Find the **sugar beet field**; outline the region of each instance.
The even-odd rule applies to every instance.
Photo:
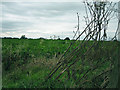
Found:
[[[77,12],[77,26],[75,23],[75,27],[73,31],[73,37],[67,35],[72,35],[72,30],[71,25],[73,25],[74,20],[69,17],[69,14],[63,14],[60,8],[65,9],[65,13],[69,12],[72,17],[72,11],[74,11],[71,6],[71,10],[67,10],[72,4],[67,4],[61,3],[62,6],[57,5],[59,4],[54,5],[50,3],[50,5],[60,7],[59,9],[60,13],[55,10],[56,14],[52,13],[53,11],[48,10],[54,10],[47,7],[48,4],[42,4],[48,9],[41,8],[42,12],[37,8],[38,12],[40,12],[43,14],[35,14],[38,18],[35,17],[34,13],[30,15],[24,14],[30,16],[25,19],[20,17],[20,21],[19,21],[18,17],[13,18],[14,22],[16,20],[15,27],[13,23],[9,21],[10,22],[3,23],[3,28],[7,27],[3,33],[2,42],[2,87],[5,88],[104,88],[118,88],[120,81],[120,76],[118,71],[120,68],[118,63],[120,56],[119,52],[120,50],[119,33],[120,27],[119,13],[118,13],[120,9],[118,9],[120,5],[116,3],[112,2],[105,1],[98,1],[88,2],[87,0],[83,2],[85,9],[84,11],[86,15],[83,15],[83,20],[80,15],[84,14],[82,10],[82,6],[79,7],[81,10]],[[12,38],[18,35],[22,33],[24,33],[31,37],[37,37],[35,38],[41,37],[41,38],[37,39],[28,38],[23,34],[20,39],[18,38]],[[62,38],[67,37],[62,41],[60,33],[62,33],[65,32],[68,34],[62,34]],[[31,16],[34,16],[34,19],[40,19],[34,22],[38,23],[33,24],[34,21]],[[54,35],[49,37],[52,39],[46,39],[42,38],[43,37],[47,38],[51,35],[54,33]],[[50,15],[47,21],[46,17],[50,12]],[[74,6],[77,10],[77,2]],[[27,3],[21,6],[29,6]],[[68,22],[67,23],[66,15],[68,15]],[[31,5],[39,7],[42,5]],[[62,22],[59,17],[55,17],[58,16],[62,17]],[[54,14],[54,19],[50,16]],[[27,20],[32,24],[27,24]],[[22,26],[22,20],[25,21]],[[53,23],[52,21],[57,21],[57,23]],[[18,19],[19,25],[16,24]],[[113,25],[113,19],[117,19],[115,20]],[[20,28],[20,33],[17,32]],[[59,32],[59,36],[56,36],[57,34]],[[4,9],[8,11],[10,9]],[[42,35],[42,33],[48,35]],[[9,37],[3,35],[5,35],[11,36]],[[30,12],[32,11],[30,7]],[[22,11],[21,9],[17,11]],[[60,15],[65,15],[64,17]],[[50,21],[50,23],[45,22]],[[12,25],[7,25],[10,23]],[[59,27],[57,27],[58,22]],[[24,26],[24,24],[29,26]],[[45,29],[41,27],[46,27]],[[11,35],[15,33],[16,35]],[[70,41],[69,37],[72,39]],[[34,12],[36,13],[36,9]],[[46,26],[49,24],[50,26]],[[13,31],[17,31],[13,33]],[[14,28],[16,27],[19,29]],[[12,6],[12,4],[9,5]],[[42,17],[45,16],[45,18]],[[8,5],[10,4],[5,4]]]
[[[2,78],[3,84],[3,88],[76,88],[80,87],[85,88],[94,88],[92,87],[99,88],[110,87],[113,82],[115,83],[115,78],[117,77],[113,77],[117,74],[115,63],[117,63],[118,59],[118,47],[120,43],[116,41],[99,41],[97,46],[96,46],[87,54],[83,57],[81,58],[77,58],[78,62],[71,66],[66,72],[59,74],[61,75],[58,79],[59,73],[65,66],[64,64],[61,69],[56,70],[54,74],[49,79],[47,78],[49,75],[51,71],[56,65],[60,58],[68,47],[69,47],[70,43],[74,41],[75,40],[54,40],[34,39],[2,39],[2,63],[3,69],[2,67],[3,76],[3,80]],[[83,50],[81,50],[80,54],[84,53],[87,48],[91,46],[94,42],[95,41],[89,41],[88,43]],[[81,41],[77,40],[75,44],[70,50],[69,48],[69,52],[75,48]],[[68,63],[70,61],[67,61],[63,63],[72,64],[70,63],[72,62]],[[69,53],[68,56],[64,56],[66,57],[70,57]],[[100,50],[96,48],[101,47]]]

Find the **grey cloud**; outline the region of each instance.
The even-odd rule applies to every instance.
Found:
[[[20,15],[26,16],[30,16],[34,15],[33,16],[35,15],[36,17],[39,16],[37,17],[41,16],[46,17],[48,16],[53,17],[63,15],[68,12],[71,11],[75,11],[79,12],[77,11],[82,11],[84,7],[83,6],[81,3],[75,3],[77,2],[73,3],[74,2],[59,3],[61,2],[57,3],[59,2],[55,3],[56,2],[50,3],[40,2],[36,3],[38,2],[32,3],[16,3],[10,2],[8,3],[4,2],[3,5],[4,5],[3,10],[3,14],[7,12],[10,13]]]
[[[3,4],[3,8],[2,11],[3,15],[8,13],[20,15],[25,15],[26,13],[26,8],[24,7],[20,7],[22,6],[17,3],[13,2],[3,2],[2,6]]]
[[[23,22],[15,22],[3,21],[2,24],[2,32],[9,32],[7,31],[11,32],[16,30],[16,31],[20,28],[25,28],[29,26],[29,25],[33,25],[32,24]]]
[[[37,34],[38,33],[37,30],[40,30],[39,34],[40,32],[41,34],[39,35],[43,35],[42,34],[46,37],[49,37],[48,34],[49,33],[45,34],[44,31],[47,32],[50,30],[51,34],[55,34],[59,35],[59,32],[58,34],[54,31],[57,30],[62,31],[59,29],[63,29],[65,31],[63,32],[70,31],[66,33],[66,35],[70,35],[70,37],[72,37],[72,33],[73,29],[72,27],[77,24],[77,17],[76,13],[79,12],[80,14],[80,18],[81,24],[80,22],[80,27],[81,27],[85,26],[83,24],[84,21],[82,21],[83,15],[85,15],[85,12],[83,3],[79,2],[21,2],[3,2],[2,4],[3,6],[2,11],[3,11],[2,15],[3,19],[2,25],[3,33],[10,32],[16,32],[21,31],[19,32],[24,33],[29,36],[29,33],[31,37],[33,35],[32,31],[31,33],[27,32],[27,30],[35,30]],[[33,37],[35,37],[34,35]],[[56,28],[53,28],[54,27]],[[52,30],[53,29],[55,30]]]
[[[40,22],[47,22],[45,23],[50,22],[74,22],[74,21],[71,17],[69,20],[65,18],[69,18],[67,17],[73,14],[73,12],[77,13],[75,12],[79,11],[81,3],[59,3],[61,2],[54,3],[56,2],[52,3],[38,2],[39,3],[34,2],[36,3],[30,2],[31,3],[26,2],[28,3],[23,2],[25,3],[13,2],[3,2],[2,5],[3,3],[3,27],[2,27],[5,33],[5,29],[11,29],[9,30],[14,29],[16,29],[20,27],[24,27],[25,28],[29,26],[31,26],[35,24],[36,24],[36,20]],[[8,14],[16,15],[22,17],[29,17],[30,20],[31,18],[31,22],[25,21],[27,20],[22,19],[23,21],[21,22],[17,20],[15,22],[14,17],[9,20],[10,19],[6,20],[4,18],[9,18],[9,16],[4,17],[6,16],[4,15],[10,15]],[[62,19],[63,18],[65,19]],[[14,21],[11,21],[12,20]]]

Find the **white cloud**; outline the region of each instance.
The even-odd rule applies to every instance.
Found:
[[[5,0],[2,2],[83,2],[85,0]],[[108,1],[118,2],[120,0],[110,0]],[[89,2],[95,1],[99,1],[97,0],[89,0]],[[98,0],[101,1],[107,1],[105,0]]]
[[[55,3],[49,2],[45,3],[41,2],[37,3],[33,2],[15,2],[13,3],[9,2],[4,2],[3,5],[3,15],[2,20],[3,18],[2,25],[3,25],[2,30],[2,36],[20,37],[22,35],[26,35],[27,37],[36,38],[43,37],[48,38],[52,35],[57,35],[61,37],[65,37],[68,36],[72,38],[73,34],[73,30],[77,30],[74,28],[77,24],[77,17],[76,13],[79,12],[80,16],[80,27],[81,33],[83,30],[83,26],[85,29],[85,22],[83,21],[83,17],[85,14],[85,12],[83,4],[79,3],[74,3],[76,2],[71,3],[67,2],[59,2],[61,3],[53,2]],[[109,31],[114,30],[115,27],[111,27]],[[116,24],[114,20],[112,23],[112,24]],[[110,26],[112,26],[111,24]],[[65,34],[62,34],[63,33]]]

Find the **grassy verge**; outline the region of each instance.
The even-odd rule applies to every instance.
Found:
[[[91,60],[92,61],[86,61],[90,59],[91,59],[91,57],[97,60],[97,56],[102,57],[102,59],[99,59],[105,61],[103,60],[107,57],[111,57],[112,60],[116,60],[118,56],[118,42],[105,42],[103,43],[104,49],[99,50],[95,52],[93,49],[90,53],[90,54],[86,55],[84,62],[85,62],[84,66],[80,64],[82,63],[81,60],[73,66],[70,69],[70,77],[68,80],[68,73],[65,72],[61,78],[60,77],[60,81],[56,81],[55,82],[54,77],[50,80],[46,81],[48,82],[43,83],[48,74],[55,65],[57,62],[60,56],[62,55],[69,45],[71,41],[57,40],[46,40],[38,39],[34,40],[26,39],[3,39],[2,42],[2,46],[3,74],[3,88],[34,88],[38,87],[42,88],[49,87],[55,88],[70,87],[72,88],[77,87],[97,87],[99,86],[95,85],[96,81],[98,85],[102,85],[103,78],[106,76],[101,76],[97,79],[95,79],[93,78],[109,68],[111,61],[109,60],[107,61],[103,64],[101,64],[100,68],[96,69],[92,72],[87,73],[87,74],[84,79],[79,82],[77,82],[77,79],[81,78],[86,73],[81,71],[83,70],[86,71],[91,67],[92,67],[93,63],[96,64],[96,62]],[[88,46],[91,45],[92,41],[91,43],[90,41]],[[79,43],[78,41],[75,46]],[[75,75],[72,74],[75,72]]]

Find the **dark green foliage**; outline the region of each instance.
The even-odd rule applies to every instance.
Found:
[[[61,40],[59,37],[57,40]]]
[[[100,47],[104,46],[104,49],[96,49],[99,47],[97,46],[88,53],[84,58],[80,58],[81,60],[73,66],[66,72],[60,77],[59,81],[56,81],[54,77],[48,81],[44,82],[48,74],[55,65],[57,62],[59,58],[64,52],[70,44],[72,42],[71,40],[67,41],[63,40],[53,40],[35,39],[2,39],[2,50],[3,78],[3,87],[10,88],[34,88],[38,87],[43,88],[53,88],[72,87],[70,88],[79,87],[98,87],[102,84],[104,88],[104,83],[103,83],[105,76],[110,73],[100,75],[99,77],[99,74],[107,70],[111,63],[112,63],[114,68],[114,60],[117,60],[118,54],[118,46],[119,42],[101,42],[99,43],[103,43],[98,46]],[[98,59],[99,57],[99,60],[105,62],[98,66],[99,68],[94,70],[94,72],[90,72],[79,82],[78,83],[79,80],[85,73],[92,65],[96,65]],[[91,40],[87,45],[87,46],[84,50],[80,50],[83,52],[78,52],[82,54],[93,42]],[[107,60],[106,62],[105,60],[106,56],[111,58]],[[79,40],[78,42],[73,46],[77,46],[79,44]],[[112,75],[111,80],[114,75],[113,73]],[[58,75],[58,71],[56,75]],[[94,77],[98,76],[98,78]],[[85,64],[80,64],[83,63]],[[112,72],[114,73],[115,71]]]
[[[44,58],[42,57],[48,58],[48,59],[53,57],[56,56],[56,57],[64,52],[67,47],[68,46],[70,42],[69,43],[65,43],[67,42],[60,40],[62,41],[56,40],[47,40],[39,39],[41,40],[37,39],[35,40],[27,39],[29,40],[19,39],[3,39],[2,41],[2,45],[3,53],[2,51],[3,65],[5,70],[11,69],[10,68],[11,64],[19,61],[22,63],[20,64],[19,65],[27,63],[29,59],[34,58]],[[65,42],[64,44],[62,43]]]
[[[38,38],[41,39],[45,40],[46,39],[42,37]]]
[[[69,39],[71,38],[67,37],[63,40],[71,40]]]
[[[20,39],[26,39],[28,38],[24,36],[26,35],[22,35]]]

